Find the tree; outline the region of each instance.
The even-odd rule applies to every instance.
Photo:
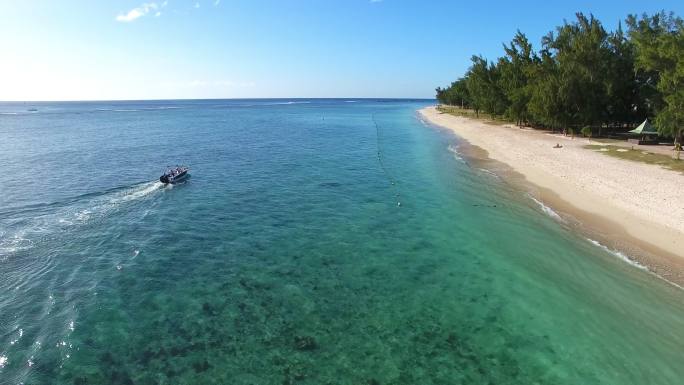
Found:
[[[558,91],[560,87],[560,72],[558,64],[546,46],[540,53],[539,63],[532,68],[532,73],[530,77],[530,100],[527,108],[534,123],[553,129],[559,127],[564,123],[568,121],[568,117],[563,105]]]
[[[470,59],[473,63],[468,72],[466,79],[466,84],[469,95],[470,95],[471,105],[475,110],[478,117],[480,109],[494,115],[502,115],[506,108],[506,99],[498,83],[499,71],[495,66],[489,64],[486,59],[480,56],[474,56]]]
[[[503,115],[519,124],[527,123],[548,128],[597,127],[599,136],[603,126],[624,127],[654,116],[659,133],[676,137],[677,143],[681,143],[684,130],[684,21],[670,13],[661,12],[652,16],[644,15],[639,18],[630,14],[627,20],[628,32],[624,33],[621,23],[615,31],[607,32],[597,18],[577,12],[575,21],[564,23],[543,37],[540,51],[535,52],[524,34],[518,30],[509,45],[503,44],[504,56],[491,63],[481,56],[473,56],[467,73],[446,89],[437,88],[438,98],[444,103],[466,106],[495,115]]]
[[[557,36],[552,34],[547,38],[546,45],[553,53],[559,69],[559,94],[564,108],[567,112],[569,119],[568,123],[579,125],[593,125],[604,120],[607,100],[608,100],[605,83],[609,53],[607,46],[607,34],[600,22],[591,15],[587,17],[581,13],[576,13],[577,21],[573,23],[567,23],[557,28]]]
[[[470,97],[467,88],[465,78],[461,78],[456,81],[451,83],[449,87],[445,89],[437,88],[436,91],[438,100],[443,104],[459,106],[463,108],[469,107],[470,103]]]
[[[606,107],[606,120],[621,124],[642,121],[649,116],[646,99],[640,94],[640,78],[634,64],[635,48],[633,43],[627,39],[620,24],[617,30],[608,36],[608,47],[610,54],[607,58],[607,72],[605,77],[607,102]]]
[[[516,124],[520,126],[527,121],[529,116],[528,105],[530,101],[532,92],[529,82],[530,77],[534,74],[534,66],[538,63],[539,59],[533,51],[532,46],[525,35],[518,30],[509,47],[504,44],[505,57],[499,59],[498,66],[500,73],[499,83],[501,88],[507,99],[508,105],[505,112],[506,116],[516,121]]]
[[[467,83],[467,78],[461,78],[451,84],[451,94],[454,101],[457,106],[459,103],[462,108],[468,108],[470,105],[470,95],[468,91],[466,81]]]
[[[681,144],[684,127],[684,23],[681,18],[676,17],[671,13],[661,12],[653,16],[643,15],[640,19],[633,15],[628,16],[629,35],[636,48],[636,67],[641,70],[649,72],[655,82],[657,91],[661,94],[663,105],[657,110],[655,123],[660,134],[674,137],[677,144]]]

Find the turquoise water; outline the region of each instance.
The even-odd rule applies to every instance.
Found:
[[[684,376],[684,291],[630,265],[571,231],[544,213],[522,193],[458,157],[459,139],[421,121],[415,112],[429,101],[333,100],[149,101],[145,102],[0,104],[0,162],[4,169],[0,198],[0,384],[660,384],[679,384]],[[155,181],[165,165],[184,162],[192,167],[190,181],[165,188]]]

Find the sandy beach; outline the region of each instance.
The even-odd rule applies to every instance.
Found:
[[[434,106],[420,110],[420,114],[431,123],[448,129],[480,150],[471,151],[478,159],[503,163],[504,167],[495,167],[508,181],[517,182],[537,199],[561,214],[567,221],[611,249],[624,253],[631,259],[671,282],[684,285],[684,253],[683,249],[684,211],[680,196],[684,176],[680,173],[652,165],[614,158],[583,147],[588,144],[597,144],[586,138],[572,138],[529,129],[523,129],[510,125],[493,125],[477,120],[440,113]],[[553,148],[558,142],[563,148]]]

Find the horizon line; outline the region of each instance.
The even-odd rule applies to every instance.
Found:
[[[64,99],[42,100],[0,100],[0,103],[40,103],[63,102],[131,102],[154,101],[188,101],[233,100],[349,100],[351,99],[358,100],[432,100],[437,101],[435,97],[431,98],[415,97],[255,97],[251,98],[183,98],[139,99]]]

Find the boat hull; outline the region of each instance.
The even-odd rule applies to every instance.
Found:
[[[185,180],[189,177],[189,175],[188,171],[183,171],[183,172],[179,174],[174,176],[168,175],[162,175],[159,179],[161,183],[166,184],[176,184],[181,182]]]

